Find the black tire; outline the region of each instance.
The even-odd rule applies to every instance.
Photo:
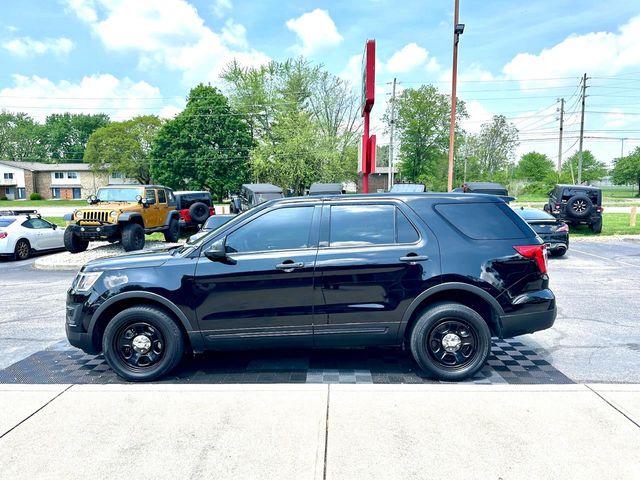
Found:
[[[119,313],[107,324],[102,341],[102,348],[105,360],[118,376],[129,381],[152,381],[166,375],[178,365],[184,353],[184,339],[180,329],[173,319],[162,310],[149,306],[140,306],[126,309]]]
[[[189,213],[193,222],[199,223],[203,223],[209,216],[209,207],[205,204],[201,202],[196,202],[189,207]]]
[[[24,260],[28,259],[31,253],[31,247],[29,241],[25,239],[20,239],[16,244],[14,250],[14,256],[13,254],[15,260]]]
[[[602,232],[602,218],[601,218],[590,224],[589,223],[589,227],[593,232],[598,234]]]
[[[122,233],[122,245],[125,251],[130,252],[128,251],[140,250],[144,248],[145,242],[145,235],[143,227],[141,225],[134,223],[129,223],[123,226]]]
[[[427,373],[440,380],[449,381],[460,381],[472,376],[483,367],[491,350],[491,333],[485,321],[477,312],[466,306],[456,303],[437,303],[422,312],[411,333],[410,342],[411,351],[418,365]],[[445,349],[445,341],[449,343]]]
[[[164,236],[166,242],[174,243],[178,241],[180,236],[180,227],[178,219],[174,216],[170,221],[168,228],[163,232]]]
[[[232,202],[231,201],[229,211],[230,209],[230,214],[235,214],[239,213],[236,208],[235,204]]]
[[[566,212],[573,217],[579,219],[588,218],[586,217],[590,216],[593,210],[593,203],[587,195],[583,194],[576,194],[570,198],[567,202],[566,207]]]
[[[565,255],[567,251],[567,249],[565,248],[557,248],[555,249],[550,251],[550,255],[553,257],[561,257]]]
[[[543,210],[548,213],[550,212],[550,207],[548,203],[546,203],[545,205],[544,203]]]
[[[64,245],[67,251],[74,254],[82,252],[87,250],[89,242],[88,240],[84,240],[75,235],[70,229],[66,229],[64,233]]]

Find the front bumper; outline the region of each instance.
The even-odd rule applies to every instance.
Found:
[[[112,238],[120,234],[120,228],[118,224],[106,224],[98,226],[88,226],[73,224],[67,227],[73,234],[85,240],[95,240]]]
[[[514,300],[513,304],[518,307],[518,312],[507,314],[500,316],[501,338],[508,338],[547,329],[553,326],[557,315],[557,310],[555,297],[549,289],[526,293],[519,296]]]

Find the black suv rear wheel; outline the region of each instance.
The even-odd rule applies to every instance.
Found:
[[[416,361],[425,372],[432,375],[438,379],[448,381],[458,381],[470,377],[482,368],[490,352],[491,346],[491,334],[486,323],[478,313],[470,308],[457,303],[438,303],[425,310],[417,321],[411,333],[410,344],[412,353]]]
[[[184,339],[178,326],[164,311],[148,306],[127,308],[115,316],[108,324],[103,335],[102,346],[105,359],[112,369],[121,377],[129,381],[152,381],[165,375],[177,366],[181,359],[184,352]]]

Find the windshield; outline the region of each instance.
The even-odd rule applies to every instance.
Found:
[[[112,201],[132,202],[136,202],[136,196],[138,195],[143,196],[143,188],[127,188],[107,187],[98,189],[97,193],[97,197],[99,201],[107,202]]]
[[[15,220],[16,219],[10,218],[0,218],[0,227],[6,227],[12,224]]]
[[[277,193],[273,192],[275,193],[257,193],[255,194],[255,198],[256,204],[257,204],[265,202],[269,200],[279,199],[283,197],[281,193]]]

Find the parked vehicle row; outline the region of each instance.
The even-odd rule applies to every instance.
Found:
[[[33,252],[43,252],[60,250],[64,248],[64,229],[60,229],[54,224],[42,219],[36,210],[18,209],[0,211],[0,256],[11,257],[17,260],[26,260]]]
[[[383,345],[406,345],[421,368],[435,378],[452,381],[471,377],[483,366],[491,350],[491,336],[506,338],[551,327],[556,317],[555,297],[549,289],[545,243],[501,198],[489,195],[417,194],[309,196],[270,201],[242,213],[195,241],[162,251],[90,261],[81,269],[67,295],[66,333],[71,344],[91,353],[102,352],[113,370],[128,381],[157,380],[173,370],[186,352],[263,347],[333,347]]]

